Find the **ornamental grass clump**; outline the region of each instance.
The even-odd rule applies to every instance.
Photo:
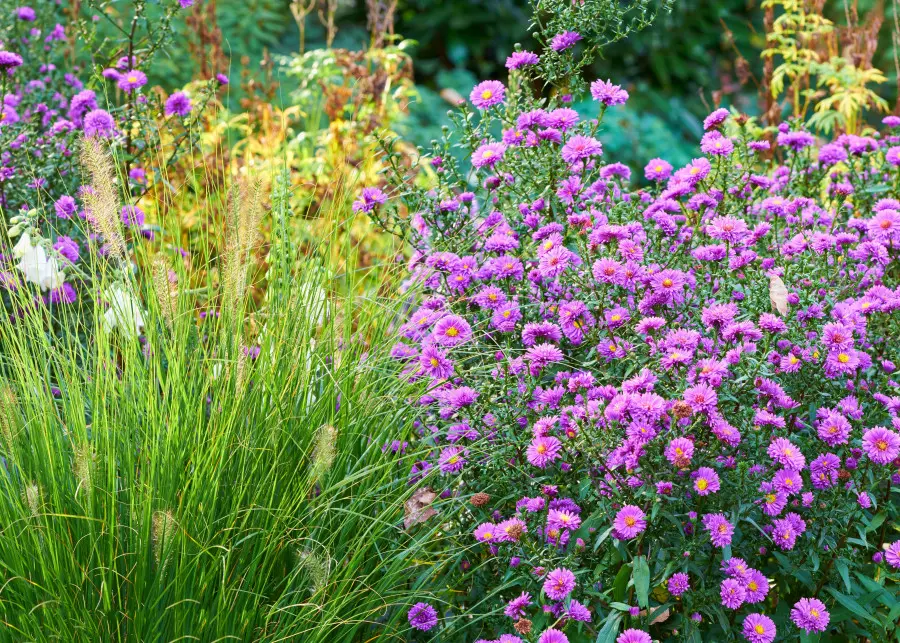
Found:
[[[438,179],[425,191],[395,176],[416,251],[409,264],[410,280],[425,290],[392,351],[407,378],[428,384],[429,392],[408,402],[430,455],[413,465],[409,482],[437,490],[446,546],[459,564],[419,585],[438,599],[408,613],[411,628],[439,632],[442,640],[556,643],[744,640],[763,643],[819,633],[830,640],[888,640],[896,635],[900,604],[900,390],[894,374],[900,359],[900,140],[895,129],[900,119],[886,119],[885,129],[820,142],[798,125],[763,131],[747,116],[719,108],[705,120],[700,155],[682,168],[654,158],[643,168],[647,187],[636,188],[631,169],[604,155],[605,113],[629,99],[626,90],[603,78],[590,84],[596,111],[586,118],[567,106],[567,95],[543,96],[537,65],[513,66],[508,83],[479,83],[430,160]],[[355,207],[382,220],[396,215],[383,192],[365,189]],[[458,162],[450,144],[461,147],[468,159]]]

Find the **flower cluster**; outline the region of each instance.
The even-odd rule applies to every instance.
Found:
[[[99,77],[91,78],[88,58],[84,68],[77,57],[70,56],[75,35],[93,29],[90,21],[72,20],[58,3],[44,3],[36,9],[21,5],[0,29],[0,205],[7,214],[11,239],[21,233],[11,257],[0,257],[0,282],[6,290],[28,288],[35,300],[48,305],[74,303],[86,280],[86,272],[78,268],[81,256],[94,241],[99,250],[103,245],[86,202],[86,192],[79,160],[79,140],[100,138],[122,163],[121,197],[131,200],[122,210],[120,217],[130,239],[137,240],[154,235],[139,204],[153,181],[168,144],[175,150],[189,148],[191,116],[207,103],[219,81],[199,82],[192,91],[194,98],[184,91],[175,92],[165,100],[148,91],[148,78],[142,68],[149,68],[152,54],[121,55],[122,51],[92,52],[101,58],[109,53],[112,62]],[[143,42],[151,52],[161,47],[169,31],[169,23],[185,3],[168,2],[164,18],[153,28],[151,42]],[[149,19],[138,5],[132,20],[137,24]]]
[[[455,131],[470,156],[465,164],[452,156],[449,141],[433,150],[437,182],[424,192],[396,183],[409,212],[417,250],[410,263],[411,279],[424,293],[393,351],[406,377],[428,382],[428,393],[411,402],[425,458],[415,464],[409,480],[441,489],[446,542],[464,562],[430,587],[468,618],[490,606],[491,617],[475,619],[493,641],[593,642],[599,630],[619,632],[617,641],[724,640],[737,633],[754,643],[831,630],[879,639],[894,627],[884,605],[897,604],[900,543],[887,527],[900,515],[894,490],[900,483],[900,386],[895,379],[900,328],[900,138],[891,131],[842,136],[822,146],[800,128],[764,132],[750,118],[719,108],[705,120],[701,156],[677,170],[661,158],[648,161],[642,187],[634,187],[630,168],[604,158],[604,111],[628,100],[627,92],[605,80],[590,86],[599,118],[586,118],[560,102],[530,94],[521,82],[514,101],[503,83],[489,80],[475,87]],[[379,210],[387,195],[371,188],[355,204],[358,210]],[[520,55],[509,65],[512,76],[523,73]]]

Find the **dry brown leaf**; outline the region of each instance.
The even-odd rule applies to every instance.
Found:
[[[788,314],[788,300],[787,302],[788,293],[787,289],[781,278],[776,275],[770,276],[769,289],[770,301],[772,306],[781,316],[786,317]]]
[[[670,610],[666,609],[661,613],[656,615],[650,624],[656,624],[664,622],[668,620],[670,616]],[[647,610],[641,610],[639,614],[642,617],[647,615]]]
[[[404,527],[408,530],[415,525],[426,521],[437,513],[431,506],[432,502],[436,499],[438,494],[428,487],[418,489],[404,505],[405,511]]]
[[[465,103],[465,99],[460,93],[455,90],[451,88],[445,88],[440,91],[440,95],[443,99],[449,103],[454,106],[458,106]]]

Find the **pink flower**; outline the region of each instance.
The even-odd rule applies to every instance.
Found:
[[[484,110],[492,106],[503,103],[505,99],[505,87],[501,82],[494,80],[486,80],[476,85],[470,93],[470,101],[476,108]]]
[[[632,505],[627,505],[620,509],[614,519],[613,524],[616,531],[622,539],[629,539],[633,538],[645,530],[647,526],[646,518],[644,513],[639,507]]]

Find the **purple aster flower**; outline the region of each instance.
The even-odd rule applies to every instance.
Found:
[[[649,634],[641,630],[635,629],[627,629],[620,634],[616,639],[616,643],[652,643],[652,639]]]
[[[807,132],[801,131],[790,132],[779,133],[776,140],[777,144],[783,147],[789,147],[795,151],[798,151],[815,143],[813,136]]]
[[[20,20],[30,22],[36,21],[36,13],[33,8],[27,6],[23,6],[16,9],[16,17]]]
[[[715,110],[704,119],[703,126],[704,130],[709,130],[718,128],[727,119],[730,114],[726,108],[720,108]]]
[[[603,152],[601,142],[591,137],[577,135],[570,138],[563,147],[561,153],[563,160],[571,164],[595,156],[600,156]]]
[[[175,115],[183,117],[189,115],[192,109],[192,103],[189,97],[183,92],[179,91],[172,94],[166,101],[164,111],[166,116],[171,116]]]
[[[874,462],[878,464],[884,465],[888,464],[900,455],[900,435],[883,427],[875,427],[864,432],[862,443],[863,449],[868,457]]]
[[[726,518],[723,514],[708,514],[703,517],[703,524],[705,529],[709,532],[713,546],[721,548],[730,545],[734,531],[734,527]]]
[[[127,205],[122,207],[121,212],[121,221],[127,226],[140,226],[144,224],[145,220],[145,213],[140,207],[132,205]]]
[[[569,643],[569,640],[563,632],[554,628],[549,628],[542,633],[538,639],[538,643]]]
[[[582,39],[582,37],[578,32],[566,31],[554,36],[551,41],[550,46],[553,51],[560,52],[570,48],[576,43]]]
[[[625,104],[629,97],[628,92],[622,89],[620,86],[612,84],[611,81],[595,80],[590,87],[590,91],[593,99],[607,106],[612,106]]]
[[[742,633],[745,639],[751,643],[772,643],[776,636],[777,632],[775,624],[770,618],[762,614],[755,613],[747,616],[743,622]]]
[[[73,286],[68,283],[63,283],[60,287],[52,289],[48,292],[47,301],[51,304],[69,304],[74,303],[77,299],[77,294]]]
[[[496,105],[503,103],[505,99],[505,87],[501,82],[494,80],[486,80],[476,85],[470,93],[470,102],[478,109],[484,110]]]
[[[69,219],[74,215],[77,209],[77,205],[75,199],[67,194],[59,198],[54,204],[54,210],[57,217],[64,219]]]
[[[744,602],[746,591],[740,580],[729,578],[722,582],[720,588],[720,595],[722,605],[730,609],[738,609]]]
[[[543,585],[543,590],[546,595],[553,600],[563,600],[576,588],[576,578],[573,572],[565,568],[557,568],[550,572],[547,576]]]
[[[560,441],[556,438],[551,436],[540,436],[533,439],[526,452],[527,458],[530,464],[542,469],[547,467],[550,463],[559,458],[562,445]]]
[[[4,50],[0,50],[0,70],[7,72],[23,64],[23,58],[18,54]]]
[[[53,247],[64,257],[73,263],[77,262],[79,258],[79,247],[77,243],[68,236],[59,236]]]
[[[461,472],[467,460],[463,457],[464,451],[461,447],[449,447],[442,450],[439,457],[439,470],[443,473],[448,473],[455,474]]]
[[[470,325],[463,318],[456,315],[448,315],[439,320],[435,326],[432,335],[435,342],[440,345],[452,347],[463,343],[469,340],[472,336],[472,331]]]
[[[694,442],[687,438],[679,437],[669,442],[665,449],[665,456],[669,462],[678,467],[683,468],[687,467],[689,464],[694,452]]]
[[[768,578],[756,569],[748,569],[743,579],[746,594],[745,597],[745,602],[755,604],[764,600],[769,590]]]
[[[102,137],[107,138],[112,137],[115,133],[115,123],[113,118],[107,111],[100,109],[95,109],[84,115],[83,122],[83,129],[86,137]]]
[[[644,169],[645,177],[649,180],[659,182],[668,179],[671,175],[673,169],[672,165],[663,159],[659,158],[655,158],[648,162]]]
[[[684,573],[675,573],[667,580],[667,586],[669,593],[676,597],[682,595],[690,589],[690,583],[688,574]]]
[[[569,619],[581,622],[591,622],[591,614],[589,609],[584,605],[573,599],[571,600],[566,614]]]
[[[117,84],[118,88],[126,92],[132,92],[144,86],[147,82],[147,76],[139,70],[132,69],[124,72],[120,77]]]
[[[885,550],[884,555],[884,560],[892,567],[900,569],[900,540],[892,542]]]
[[[508,617],[514,620],[518,620],[526,616],[526,608],[532,604],[530,594],[524,591],[521,595],[509,601],[504,610],[504,614]]]
[[[481,144],[475,151],[472,156],[472,163],[474,167],[479,168],[487,167],[491,168],[503,158],[507,148],[505,144],[497,142]]]
[[[789,440],[785,438],[777,437],[770,444],[767,450],[768,455],[776,462],[786,468],[796,470],[802,470],[806,464],[805,458],[799,449]]]
[[[694,479],[694,488],[699,496],[705,496],[717,492],[720,488],[720,483],[718,475],[712,468],[706,467],[701,467],[696,473]]]
[[[387,200],[387,195],[378,188],[368,187],[361,190],[360,197],[353,203],[352,208],[354,212],[360,212],[367,213],[372,211],[377,207],[384,204]]]
[[[423,602],[419,602],[412,607],[408,613],[408,621],[411,627],[423,631],[428,631],[438,624],[438,617],[437,612],[434,607],[427,603]]]
[[[506,61],[506,69],[513,70],[526,66],[535,65],[539,63],[539,58],[537,54],[527,51],[517,51],[509,56]]]
[[[613,525],[620,539],[629,539],[633,538],[645,530],[647,526],[646,516],[640,508],[634,505],[627,505],[618,511],[613,521]]]
[[[805,630],[807,634],[822,632],[826,630],[830,619],[830,615],[826,608],[825,604],[815,598],[803,598],[796,602],[790,612],[791,621],[799,628]]]

